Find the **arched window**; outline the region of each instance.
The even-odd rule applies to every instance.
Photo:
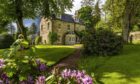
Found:
[[[49,21],[47,25],[48,31],[50,26],[50,25]]]

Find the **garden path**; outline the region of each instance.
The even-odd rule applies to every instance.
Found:
[[[81,55],[81,47],[76,47],[76,51],[72,54],[65,58],[61,60],[56,64],[54,66],[53,65],[51,70],[55,68],[60,68],[58,69],[67,68],[76,68],[77,67],[77,63]]]

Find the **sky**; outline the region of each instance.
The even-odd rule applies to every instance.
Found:
[[[81,5],[81,1],[83,0],[74,0],[73,5],[74,5],[72,9],[70,10],[72,11],[66,11],[66,13],[74,15],[75,11],[79,9],[80,9]]]

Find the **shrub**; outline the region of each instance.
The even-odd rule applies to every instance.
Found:
[[[59,84],[57,83],[62,84],[96,84],[96,81],[93,75],[91,76],[87,74],[84,70],[81,71],[79,70],[65,69],[61,71],[58,71],[60,70],[55,68],[52,74],[48,77],[47,76],[46,83],[49,84]]]
[[[27,44],[30,44],[26,41],[25,41],[23,37],[19,35],[19,39],[16,40],[12,45],[10,49],[5,50],[5,51],[2,56],[3,56],[4,61],[2,60],[0,60],[0,67],[2,67],[0,74],[0,77],[1,77],[0,80],[1,80],[5,83],[3,84],[35,84],[34,81],[35,83],[35,78],[41,75],[45,75],[47,74],[46,70],[47,68],[46,63],[44,63],[37,59],[37,56],[35,54],[35,47],[30,47],[28,50],[28,51],[26,49],[29,45]],[[27,52],[29,52],[27,55],[26,51]],[[4,73],[4,79],[2,76],[3,76]],[[4,80],[6,79],[6,81]],[[44,84],[43,82],[42,84]],[[5,77],[6,75],[6,78]]]
[[[110,56],[115,55],[120,53],[123,47],[123,41],[121,36],[119,36],[113,32],[109,30],[105,29],[97,29],[96,32],[92,33],[94,32],[87,32],[85,35],[83,43],[84,43],[84,52],[88,54],[101,55],[105,56],[109,55]]]
[[[41,38],[42,40],[41,36],[37,36],[35,39],[35,43],[37,46],[40,42],[41,44]]]
[[[53,32],[50,32],[49,34],[49,38],[50,44],[54,44],[58,39],[58,37],[57,33]]]
[[[49,70],[49,67],[46,66],[46,63],[42,62],[41,60],[37,59],[37,57],[35,54],[35,50],[36,50],[34,46],[29,48],[28,51],[25,49],[24,48],[28,47],[28,43],[29,44],[22,36],[23,35],[19,35],[19,39],[16,40],[13,44],[10,49],[5,50],[4,54],[2,55],[3,57],[3,59],[0,59],[0,84],[59,84],[66,84],[70,83],[71,84],[75,84],[75,82],[81,84],[94,84],[94,80],[92,80],[92,77],[91,77],[83,71],[75,70],[65,69],[65,70],[61,72],[61,75],[58,70],[54,69],[53,73],[46,71]],[[29,54],[25,53],[27,52],[31,52]]]
[[[0,49],[9,48],[10,46],[14,41],[14,39],[11,35],[7,34],[2,34],[4,35],[0,35]]]

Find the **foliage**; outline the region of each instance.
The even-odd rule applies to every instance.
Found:
[[[93,21],[93,13],[92,15],[93,11],[93,8],[89,6],[85,6],[87,7],[82,7],[78,12],[78,17],[83,21],[85,26],[87,27],[85,28],[91,28],[89,29],[93,28],[93,24],[94,26]]]
[[[75,34],[81,39],[83,39],[84,36],[86,31],[84,30],[80,31],[75,31]]]
[[[0,37],[0,49],[9,48],[14,41],[14,39],[11,35],[5,34],[1,34]]]
[[[68,9],[72,8],[72,1],[74,0],[61,0],[63,1],[55,0],[1,0],[0,7],[0,19],[5,20],[16,21],[16,22],[18,26],[18,31],[22,34],[24,35],[25,39],[28,39],[25,37],[27,37],[25,28],[23,24],[23,19],[26,18],[35,18],[37,16],[42,16],[49,17],[53,14],[62,13],[67,9],[70,10]]]
[[[140,83],[139,79],[140,81],[140,64],[138,63],[140,58],[139,53],[140,55],[139,49],[140,51],[140,45],[138,44],[134,44],[136,45],[125,45],[124,48],[123,52],[120,54],[116,56],[111,57],[107,56],[95,56],[91,55],[87,57],[86,56],[80,59],[78,64],[79,68],[78,69],[86,70],[88,74],[90,74],[94,72],[95,74],[94,73],[97,82],[99,82],[96,84],[100,83],[107,84],[112,84],[113,81],[113,84],[134,84],[132,83],[137,84],[139,84]],[[134,80],[136,81],[131,81]]]
[[[121,28],[123,33],[123,38],[126,43],[128,42],[129,33],[130,33],[134,26],[135,25],[139,24],[140,12],[139,13],[140,9],[139,10],[140,5],[138,4],[140,4],[139,0],[121,0],[123,1],[115,0],[107,0],[104,6],[104,8],[103,8],[106,14],[107,18],[106,19],[108,20],[106,20],[109,26],[113,28]]]
[[[58,37],[57,33],[53,32],[50,32],[48,37],[49,37],[50,44],[54,44],[58,39]]]
[[[37,32],[37,27],[35,23],[32,23],[32,24],[28,31],[28,35],[36,34]]]
[[[7,32],[8,31],[7,26],[9,24],[9,20],[2,20],[0,17],[0,33]]]
[[[9,79],[13,80],[8,82],[15,83],[19,83],[22,82],[32,84],[31,82],[36,81],[33,79],[37,77],[35,76],[38,76],[42,74],[45,75],[46,67],[47,69],[46,64],[45,64],[41,62],[39,61],[41,60],[36,60],[35,49],[34,47],[29,48],[29,50],[30,52],[28,57],[25,52],[26,51],[25,49],[29,47],[29,46],[28,42],[24,40],[24,39],[21,34],[18,39],[13,43],[10,49],[11,50],[6,50],[3,55],[3,57],[5,61],[5,68],[4,66],[1,76],[4,73],[8,78],[6,79],[11,80]],[[8,84],[10,83],[6,83]],[[4,79],[3,80],[4,82]]]
[[[68,83],[73,81],[69,80],[67,81],[64,77],[63,79],[64,75],[63,73],[63,77],[59,74],[55,75],[46,71],[48,67],[47,67],[45,63],[38,59],[35,58],[37,58],[35,54],[35,48],[33,47],[30,48],[30,55],[28,55],[24,52],[26,51],[25,48],[28,47],[28,42],[24,40],[22,35],[20,35],[18,40],[15,41],[11,47],[11,49],[10,50],[6,50],[4,54],[3,55],[4,61],[2,58],[0,61],[1,74],[0,72],[1,79],[0,77],[2,83],[11,84],[43,84],[49,83],[47,84],[51,83],[58,84],[58,82],[65,83],[63,84]],[[82,77],[80,78],[84,83],[82,84],[86,84],[87,82],[91,82],[91,84],[93,84],[92,82],[92,78],[83,72],[78,71],[74,74],[78,76],[76,77]],[[58,78],[61,78],[61,80],[58,80]],[[83,76],[83,80],[81,79]],[[89,80],[91,81],[88,81]]]
[[[37,45],[41,43],[41,39],[43,39],[39,36],[38,35],[35,39],[35,44]]]
[[[59,84],[57,83],[64,84],[68,84],[66,83],[75,84],[95,84],[95,80],[92,79],[92,76],[91,78],[88,74],[87,75],[85,71],[76,70],[68,69],[64,69],[64,70],[59,73],[61,74],[57,73],[59,72],[58,69],[54,69],[53,74],[49,76],[46,80],[47,83],[50,84],[54,83],[55,84]]]
[[[123,41],[121,37],[109,30],[103,29],[97,29],[96,32],[87,32],[84,38],[84,42],[83,40],[84,46],[84,52],[88,54],[101,55],[107,56],[108,55],[115,55],[120,53],[123,47]]]
[[[89,30],[94,29],[95,29],[96,24],[100,21],[101,17],[101,11],[99,7],[99,1],[96,1],[98,2],[94,5],[96,6],[88,6],[88,5],[83,7],[79,10],[78,11],[78,16],[83,22],[86,27],[86,29],[91,29]],[[90,1],[94,2],[94,0],[90,0],[89,3]]]
[[[94,28],[97,24],[101,19],[101,10],[99,6],[99,1],[101,0],[98,0],[96,4],[95,5],[93,12],[93,23],[95,24]]]
[[[30,44],[31,45],[35,45],[35,42],[38,28],[37,27],[35,23],[32,23],[32,24],[30,28],[29,27],[27,32],[28,34],[28,40]]]

